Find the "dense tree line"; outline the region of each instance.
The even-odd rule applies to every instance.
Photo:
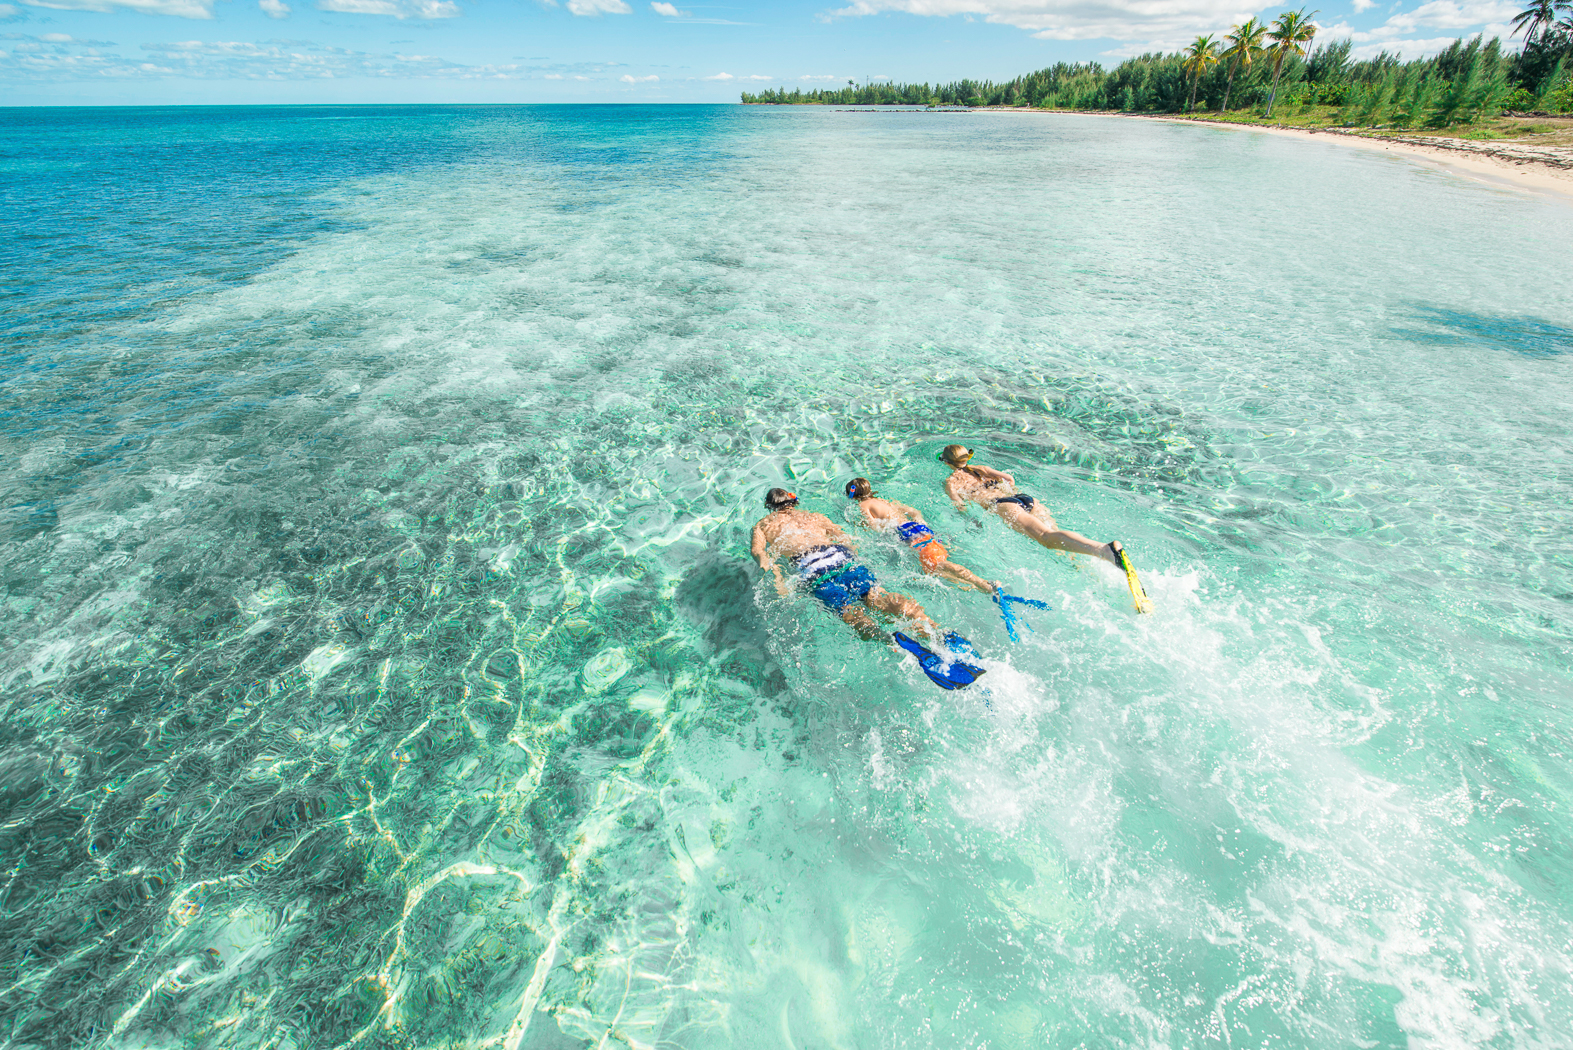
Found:
[[[1405,62],[1389,53],[1352,61],[1350,40],[1337,40],[1295,54],[1292,47],[1279,54],[1268,48],[1244,49],[1244,61],[1230,61],[1230,51],[1216,52],[1210,38],[1202,38],[1185,53],[1140,55],[1107,70],[1100,63],[1060,64],[1002,83],[966,80],[944,85],[879,83],[824,90],[772,89],[741,95],[744,103],[856,105],[1001,106],[1135,112],[1179,112],[1189,108],[1219,111],[1227,101],[1230,109],[1265,109],[1271,100],[1284,111],[1309,105],[1340,107],[1344,123],[1447,126],[1503,111],[1573,112],[1573,27],[1560,28],[1560,23],[1533,35],[1521,52],[1504,52],[1500,39],[1461,39],[1434,57]],[[1271,99],[1276,71],[1277,95]]]

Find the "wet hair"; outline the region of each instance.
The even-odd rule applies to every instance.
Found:
[[[798,497],[790,491],[778,487],[768,490],[764,501],[767,508],[773,511],[783,509],[797,505]]]
[[[936,457],[943,463],[958,471],[965,473],[984,481],[987,477],[980,469],[966,465],[974,453],[971,449],[965,446],[957,444],[947,445]]]
[[[867,478],[857,477],[848,482],[845,492],[848,499],[860,500],[872,497],[874,494],[871,483]]]

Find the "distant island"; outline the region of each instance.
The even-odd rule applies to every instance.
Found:
[[[1352,42],[1346,38],[1310,48],[1316,29],[1304,12],[1286,12],[1269,25],[1251,19],[1234,27],[1219,41],[1204,35],[1183,52],[1142,54],[1108,70],[1098,63],[1060,64],[1004,82],[963,80],[948,84],[851,83],[838,89],[770,89],[741,95],[743,104],[1031,108],[1076,111],[1146,113],[1208,112],[1214,119],[1240,116],[1302,126],[1331,125],[1396,128],[1440,128],[1477,123],[1505,111],[1553,115],[1573,112],[1573,19],[1556,22],[1534,17],[1544,5],[1538,0],[1513,22],[1526,32],[1527,43],[1521,52],[1504,51],[1500,38],[1459,40],[1435,56],[1407,62],[1387,51],[1368,59],[1351,60]]]

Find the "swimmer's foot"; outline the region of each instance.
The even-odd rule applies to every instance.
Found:
[[[1109,543],[1107,550],[1111,561],[1124,572],[1138,613],[1146,614],[1153,612],[1153,604],[1146,594],[1133,567],[1120,542],[1116,540]]]

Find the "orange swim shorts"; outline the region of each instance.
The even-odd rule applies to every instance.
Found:
[[[948,550],[936,539],[931,538],[926,542],[915,547],[919,555],[920,562],[925,571],[932,572],[936,570],[938,566],[948,560]]]

